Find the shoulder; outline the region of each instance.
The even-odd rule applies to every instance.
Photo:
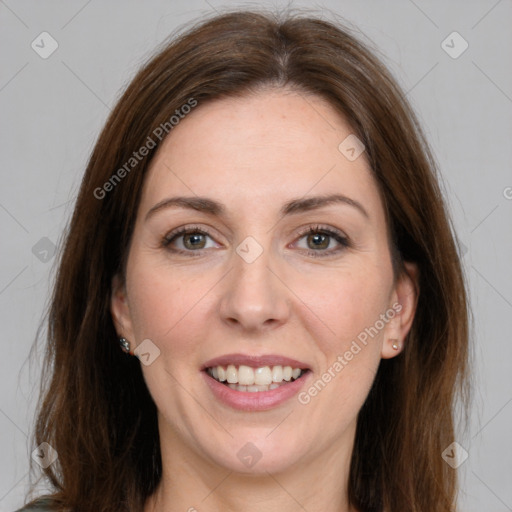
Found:
[[[56,510],[52,506],[52,501],[50,498],[46,498],[42,497],[44,498],[39,498],[33,501],[29,504],[18,510],[15,512],[50,512]]]

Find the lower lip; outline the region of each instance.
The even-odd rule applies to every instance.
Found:
[[[312,371],[308,371],[298,379],[294,381],[280,386],[272,390],[257,392],[245,392],[232,389],[228,386],[219,382],[210,376],[206,371],[202,371],[207,383],[215,396],[218,400],[235,409],[246,411],[264,411],[276,407],[288,400],[299,392],[309,378]]]

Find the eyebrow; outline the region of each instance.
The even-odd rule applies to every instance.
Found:
[[[368,219],[369,215],[363,205],[357,201],[341,194],[332,194],[328,195],[294,199],[285,203],[279,212],[283,216],[293,214],[297,214],[318,209],[334,204],[342,204],[351,206]],[[210,198],[197,196],[193,197],[182,196],[164,199],[152,207],[147,213],[145,219],[146,221],[157,212],[169,208],[174,207],[190,209],[216,216],[226,216],[227,209],[225,205]]]

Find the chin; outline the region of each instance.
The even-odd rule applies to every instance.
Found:
[[[258,476],[285,472],[289,469],[296,466],[301,456],[301,452],[297,446],[283,444],[282,440],[277,438],[271,442],[267,437],[270,431],[265,430],[260,437],[253,435],[245,437],[237,436],[228,443],[224,444],[222,451],[219,451],[219,445],[214,446],[215,451],[210,451],[210,458],[218,465],[230,471],[246,475]]]

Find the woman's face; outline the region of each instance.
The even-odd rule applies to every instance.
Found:
[[[201,104],[174,128],[153,160],[144,185],[129,253],[125,285],[115,279],[112,310],[118,332],[135,346],[141,344],[144,377],[158,409],[161,445],[175,456],[241,472],[278,472],[302,464],[325,464],[329,459],[349,461],[357,417],[373,381],[381,358],[397,356],[412,321],[415,304],[414,284],[408,274],[394,280],[383,204],[363,153],[359,157],[350,126],[322,98],[280,90]],[[292,383],[286,365],[306,371]],[[217,380],[225,377],[233,386],[218,382],[204,367],[216,367]],[[233,389],[235,381],[262,387]],[[393,340],[398,340],[399,350],[392,349]]]

